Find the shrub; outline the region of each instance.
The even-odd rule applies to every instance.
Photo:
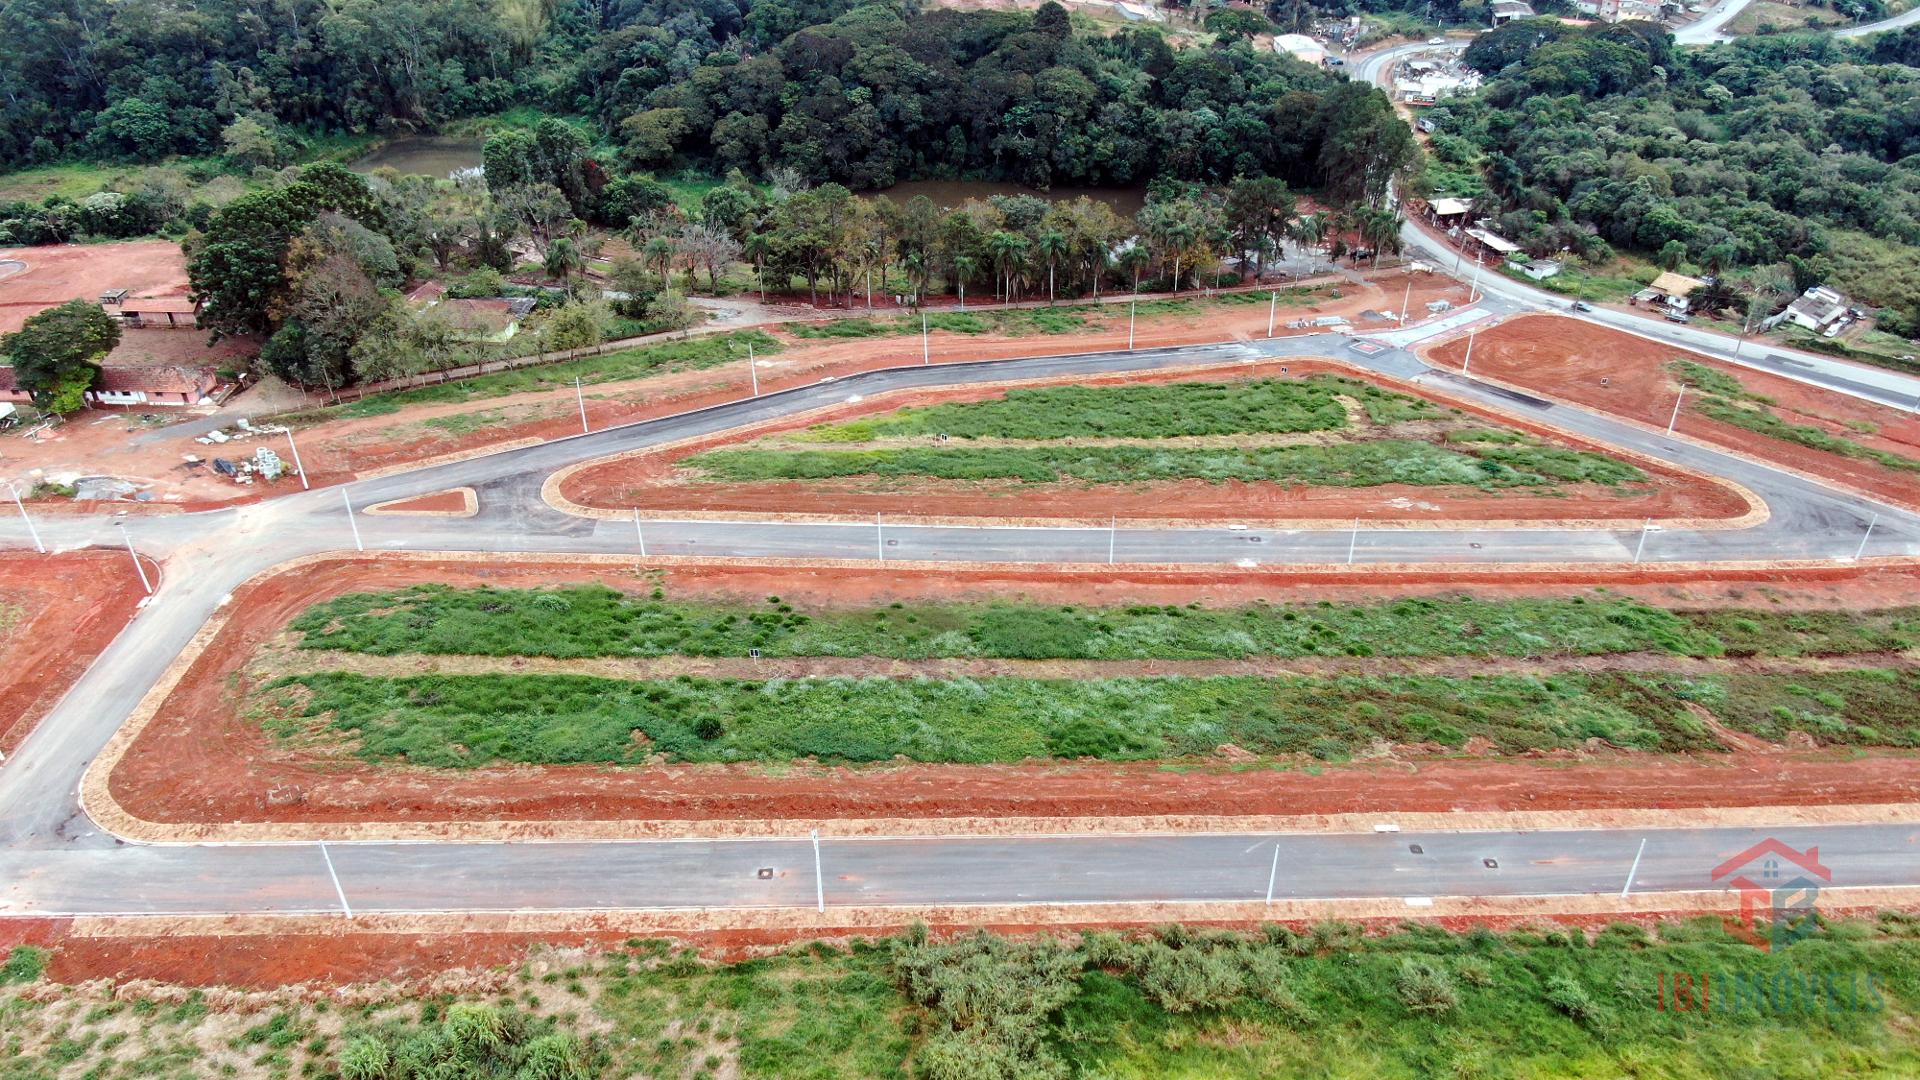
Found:
[[[10,951],[4,964],[0,964],[0,985],[35,982],[42,977],[46,969],[48,956],[44,950],[32,946],[20,945]]]
[[[1402,963],[1396,983],[1396,992],[1407,1009],[1416,1014],[1439,1017],[1452,1013],[1459,1005],[1459,995],[1453,979],[1446,970],[1433,960],[1424,958],[1407,958]]]

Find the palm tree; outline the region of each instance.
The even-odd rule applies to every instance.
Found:
[[[1028,246],[1027,240],[1018,234],[1002,230],[992,233],[987,240],[988,250],[996,269],[996,277],[1005,282],[1005,296],[1008,303],[1013,302],[1013,269],[1022,262]]]
[[[915,284],[915,295],[923,305],[927,289],[930,272],[929,261],[924,252],[916,250],[907,253],[901,260],[902,269]]]
[[[1143,243],[1135,242],[1118,256],[1118,262],[1123,271],[1130,272],[1133,283],[1132,293],[1138,295],[1141,274],[1152,261],[1151,253]]]
[[[556,277],[562,280],[563,288],[570,287],[572,273],[585,269],[585,260],[573,240],[565,237],[557,238],[549,247],[544,262],[544,270],[549,277]]]
[[[1067,236],[1056,230],[1049,230],[1041,233],[1037,243],[1037,253],[1045,259],[1048,273],[1049,301],[1050,306],[1055,303],[1055,271],[1057,261],[1069,254],[1071,249]]]
[[[669,288],[672,262],[676,254],[673,242],[666,236],[660,235],[649,239],[643,247],[641,256],[643,263],[657,266],[661,279],[662,290]]]
[[[1110,263],[1110,252],[1103,242],[1096,240],[1089,243],[1084,254],[1084,262],[1091,279],[1093,299],[1097,301],[1100,296],[1101,280]]]
[[[959,307],[964,311],[965,303],[965,288],[967,280],[978,268],[977,260],[973,257],[968,255],[957,255],[952,260],[952,270],[959,297]]]
[[[1298,244],[1307,249],[1317,252],[1326,235],[1326,216],[1323,212],[1304,215],[1295,220],[1289,228],[1290,237]]]

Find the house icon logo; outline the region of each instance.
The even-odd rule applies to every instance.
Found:
[[[1776,945],[1785,946],[1812,932],[1816,905],[1822,883],[1831,883],[1831,871],[1819,862],[1817,846],[1800,851],[1770,836],[1733,856],[1713,869],[1711,877],[1715,883],[1738,892],[1740,906],[1737,925],[1729,921],[1729,931],[1768,952]]]

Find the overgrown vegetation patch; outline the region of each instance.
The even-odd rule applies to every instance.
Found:
[[[1912,1027],[1920,990],[1920,923],[1892,912],[1874,919],[1819,924],[1789,949],[1759,950],[1714,916],[1659,924],[1455,933],[1415,923],[1378,935],[1346,922],[1240,932],[1169,925],[1148,933],[1098,932],[1016,939],[981,933],[940,940],[920,930],[843,947],[815,943],[732,963],[710,961],[668,942],[635,940],[600,956],[539,951],[488,998],[470,993],[361,1005],[236,1003],[225,993],[179,999],[132,984],[97,994],[79,986],[0,991],[0,1077],[131,1076],[184,1080],[227,1074],[393,1080],[429,1076],[488,1076],[593,1080],[738,1076],[752,1080],[1000,1080],[1067,1077],[1207,1077],[1222,1080],[1321,1080],[1326,1077],[1761,1076],[1816,1080],[1838,1075],[1894,1078],[1920,1073]],[[1687,976],[1688,992],[1675,998],[1676,972]]]
[[[766,656],[995,657],[1026,659],[1196,659],[1345,655],[1534,657],[1654,652],[1703,657],[1843,655],[1920,648],[1920,607],[1869,612],[1748,610],[1673,611],[1602,593],[1559,599],[1410,598],[1374,604],[1255,604],[1226,608],[1162,605],[1114,607],[1048,606],[1021,603],[896,605],[875,609],[798,608],[773,595],[757,605],[695,602],[634,595],[593,583],[560,589],[452,588],[436,585],[346,594],[311,606],[290,624],[306,648],[398,655],[408,653],[572,658],[631,656],[742,656],[757,648]]]
[[[1689,404],[1691,409],[1710,419],[1748,430],[1764,436],[1849,458],[1871,461],[1887,468],[1909,472],[1920,472],[1920,460],[1865,445],[1855,440],[1834,434],[1816,426],[1792,423],[1773,412],[1773,399],[1748,391],[1736,377],[1691,361],[1676,361],[1670,366],[1682,383],[1702,393]]]

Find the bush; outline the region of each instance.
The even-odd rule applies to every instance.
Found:
[[[1149,999],[1168,1012],[1182,1013],[1223,1007],[1242,991],[1245,975],[1230,956],[1216,951],[1196,948],[1172,948],[1160,941],[1142,947],[1136,955],[1136,969],[1141,989]]]
[[[4,964],[0,964],[0,985],[19,983],[29,983],[39,980],[44,974],[47,964],[48,954],[43,950],[32,946],[20,945],[10,951]]]
[[[1403,961],[1396,983],[1396,992],[1407,1009],[1415,1014],[1438,1017],[1452,1013],[1459,1005],[1459,995],[1453,979],[1435,960],[1421,958],[1409,958]]]

